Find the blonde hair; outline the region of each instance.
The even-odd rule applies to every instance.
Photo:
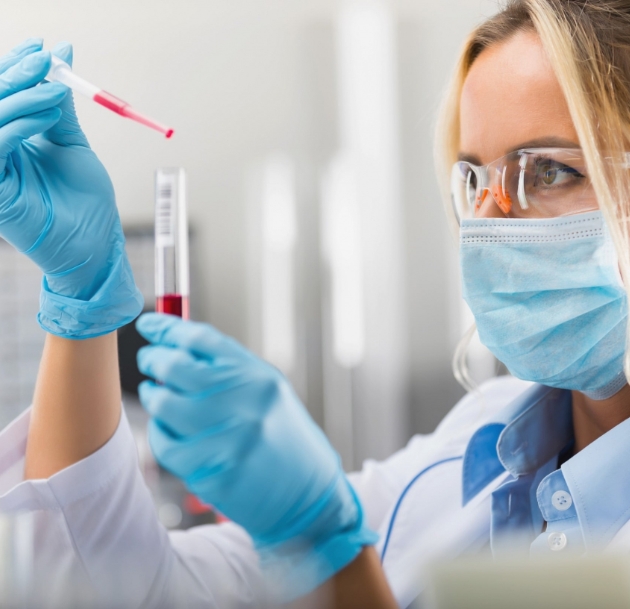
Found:
[[[474,30],[465,43],[439,117],[436,141],[436,161],[445,203],[451,223],[456,229],[456,221],[450,201],[450,169],[457,158],[460,137],[459,106],[464,81],[473,63],[484,49],[507,40],[518,32],[533,31],[537,33],[548,56],[567,101],[570,113],[581,144],[600,208],[608,226],[615,246],[626,291],[630,296],[630,184],[626,154],[630,141],[630,0],[509,0],[501,11]],[[458,348],[453,363],[456,378],[467,388],[472,389],[466,366],[466,343],[473,334],[469,331]],[[626,332],[625,376],[630,379],[630,332]]]

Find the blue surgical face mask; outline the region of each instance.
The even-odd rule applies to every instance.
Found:
[[[481,218],[462,220],[460,232],[460,254],[463,282],[463,294],[475,318],[481,342],[517,377],[555,387],[580,391],[594,399],[605,399],[617,393],[626,383],[623,368],[627,313],[627,302],[612,241],[600,211],[549,219],[530,219]]]

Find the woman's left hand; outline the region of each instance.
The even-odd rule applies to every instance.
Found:
[[[154,345],[142,348],[138,355],[139,370],[161,382],[146,381],[140,385],[140,399],[152,418],[149,428],[150,445],[159,462],[186,482],[189,489],[246,529],[255,542],[268,576],[278,575],[285,600],[309,592],[353,560],[365,545],[373,544],[378,537],[364,525],[361,506],[342,470],[339,458],[322,431],[315,424],[287,381],[279,371],[209,325],[184,321],[171,315],[145,314],[137,322],[138,331]]]

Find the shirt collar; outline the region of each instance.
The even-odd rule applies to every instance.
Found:
[[[535,385],[525,391],[505,408],[491,421],[477,430],[471,438],[465,452],[463,466],[463,504],[465,505],[495,478],[506,470],[516,478],[536,471],[557,454],[570,442],[573,436],[570,391]]]
[[[463,504],[467,503],[495,478],[506,470],[515,478],[535,473],[564,449],[573,439],[570,391],[550,388],[542,385],[533,385],[514,400],[491,421],[477,430],[470,439],[464,455],[463,472]],[[609,543],[630,517],[630,419],[621,423],[568,460],[557,470],[547,475],[538,488],[538,503],[544,518],[551,522],[577,515],[586,549],[600,548]],[[570,510],[554,507],[553,496],[556,491],[569,492],[573,504]]]
[[[562,465],[561,470],[574,503],[587,549],[600,548],[608,544],[620,529],[630,518],[630,441],[630,419],[623,422],[593,442]]]

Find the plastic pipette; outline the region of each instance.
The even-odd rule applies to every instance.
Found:
[[[46,77],[48,81],[57,81],[90,98],[97,103],[120,115],[131,119],[164,134],[168,139],[174,134],[173,130],[133,109],[128,103],[105,91],[73,73],[72,68],[65,62],[52,54],[51,68]]]

